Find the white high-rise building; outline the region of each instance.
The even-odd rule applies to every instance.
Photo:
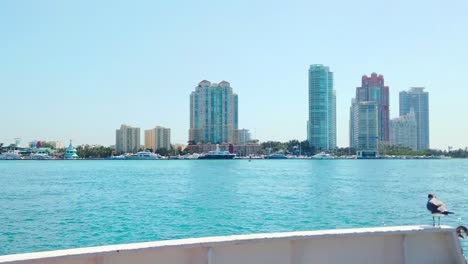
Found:
[[[417,124],[417,146],[416,150],[425,150],[430,148],[429,137],[429,96],[428,92],[425,92],[423,87],[413,87],[408,91],[404,91],[400,92],[399,96],[400,112],[400,116],[406,115],[412,111],[414,112]]]
[[[145,149],[150,149],[154,151],[155,151],[162,148],[169,149],[171,148],[170,132],[170,128],[160,127],[162,126],[156,126],[155,128],[147,130],[145,130]]]
[[[407,147],[413,150],[417,150],[417,124],[415,114],[414,112],[409,112],[408,114],[395,118],[390,121],[390,144],[396,146]]]
[[[140,148],[140,128],[137,128],[122,124],[120,128],[116,130],[116,149],[117,153],[137,153]]]
[[[358,150],[378,150],[379,138],[378,106],[376,101],[371,101],[357,102],[353,100],[351,108],[350,133],[350,146],[355,148]]]

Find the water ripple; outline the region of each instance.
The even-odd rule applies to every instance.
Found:
[[[4,183],[0,191],[0,254],[6,254],[99,245],[194,237],[270,232],[378,226],[432,224],[432,219],[425,209],[426,195],[431,191],[447,204],[448,208],[456,212],[456,216],[443,219],[444,224],[456,226],[464,223],[468,213],[466,198],[468,188],[466,184],[468,165],[468,160],[376,160],[372,161],[350,160],[319,161],[305,160],[261,160],[250,162],[239,160],[225,161],[47,161],[41,162],[19,161],[0,162],[0,181]],[[467,242],[462,241],[465,252],[468,252]]]

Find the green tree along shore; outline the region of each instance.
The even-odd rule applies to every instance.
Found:
[[[99,147],[90,148],[79,146],[77,149],[77,155],[81,158],[106,158],[110,157],[113,153],[113,149],[106,147],[101,146]]]

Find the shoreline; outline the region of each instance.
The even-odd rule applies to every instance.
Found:
[[[100,158],[90,158],[68,159],[52,159],[54,158],[48,159],[0,159],[0,163],[2,161],[84,161],[88,160],[99,161],[157,161],[180,160],[245,160],[249,161],[268,160],[439,160],[462,159],[467,159],[465,158],[437,157],[416,157],[400,156],[395,157],[388,157],[366,158],[360,158],[340,157],[324,159],[315,159],[311,157],[301,158],[292,157],[288,158],[279,159],[257,158],[250,158],[246,157],[230,159],[207,159],[189,158],[173,159],[175,158],[152,159],[122,159]]]

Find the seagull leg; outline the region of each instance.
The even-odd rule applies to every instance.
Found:
[[[438,225],[440,228],[440,217],[438,217]]]
[[[435,217],[433,215],[433,226],[435,226]]]

